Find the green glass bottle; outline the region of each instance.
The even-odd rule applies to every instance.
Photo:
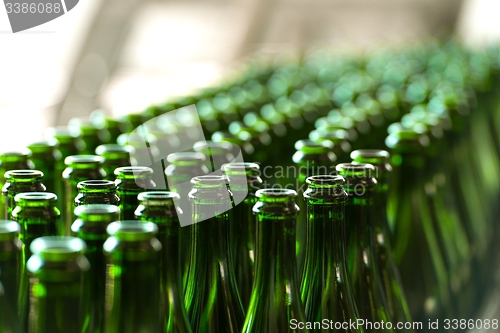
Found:
[[[94,154],[101,156],[103,159],[103,168],[107,175],[105,179],[110,180],[115,180],[114,172],[116,168],[120,167],[131,166],[131,156],[135,150],[132,146],[127,145],[109,144],[105,144],[97,147]]]
[[[307,237],[304,269],[302,273],[301,288],[301,298],[305,308],[306,317],[308,322],[321,323],[324,318],[336,324],[325,327],[314,327],[313,332],[363,332],[362,327],[351,328],[348,323],[355,322],[360,318],[358,312],[348,276],[344,232],[345,225],[344,216],[344,208],[348,195],[343,188],[345,181],[341,176],[320,175],[307,178],[308,189],[304,192],[304,199],[307,204]]]
[[[138,219],[143,222],[152,222],[156,224],[158,228],[158,238],[162,245],[162,249],[159,264],[161,274],[160,277],[160,297],[159,308],[160,326],[161,332],[172,333],[192,333],[191,326],[189,322],[185,306],[181,275],[180,256],[180,245],[179,241],[180,225],[178,217],[182,212],[175,204],[180,200],[180,196],[176,193],[164,191],[152,191],[138,194],[139,205],[135,212]]]
[[[58,149],[60,150],[62,157],[62,162],[68,156],[80,154],[81,152],[85,150],[85,142],[81,138],[81,132],[75,128],[69,127],[61,126],[59,127],[52,127],[48,128],[45,132],[45,136],[47,140],[56,139],[59,145]],[[64,164],[61,162],[61,173],[64,168]]]
[[[186,307],[193,331],[201,333],[232,333],[241,332],[245,316],[237,288],[229,241],[230,230],[232,201],[231,194],[228,190],[226,176],[201,176],[192,178],[193,190],[188,194],[193,206],[192,244],[191,257],[185,295]]]
[[[78,195],[74,198],[74,206],[98,204],[108,204],[118,206],[120,205],[120,199],[117,194],[116,186],[114,182],[109,180],[85,180],[77,184]]]
[[[297,254],[297,262],[298,272],[302,271],[305,255],[306,233],[306,220],[307,216],[305,201],[301,199],[303,194],[306,189],[306,178],[315,175],[325,175],[335,173],[335,161],[338,159],[333,151],[334,146],[332,142],[327,140],[320,142],[315,142],[308,139],[296,141],[295,145],[296,153],[292,156],[292,160],[295,165],[295,172],[287,176],[287,183],[281,185],[288,186],[292,181],[295,189],[298,193],[299,199],[297,203],[299,207],[299,214],[297,220],[297,242],[296,246]]]
[[[135,220],[124,220],[110,223],[106,229],[110,236],[105,242],[103,247],[106,259],[106,279],[104,332],[111,333],[160,332],[158,316],[160,284],[160,274],[158,262],[162,245],[155,236],[158,231],[156,224],[149,222],[142,222]]]
[[[45,192],[46,188],[42,181],[44,175],[41,171],[35,170],[12,170],[5,173],[6,182],[2,189],[3,197],[5,201],[5,219],[12,219],[12,212],[15,206],[14,198],[17,194],[27,192]]]
[[[242,140],[235,135],[227,131],[218,131],[214,133],[211,137],[213,142],[227,142],[232,144],[233,148],[232,155],[237,156],[241,153],[244,160],[252,160],[252,156],[255,152],[255,148],[250,142]]]
[[[376,264],[374,251],[375,245],[373,219],[373,196],[377,181],[373,178],[374,168],[371,164],[361,164],[343,163],[336,166],[337,172],[346,179],[345,189],[348,194],[345,210],[346,232],[346,253],[348,261],[349,278],[359,312],[360,318],[373,323],[382,321],[387,322],[391,320],[380,277],[378,268]],[[365,332],[377,332],[380,330],[365,326]],[[391,328],[386,327],[385,332],[393,332]]]
[[[201,141],[194,144],[193,149],[197,152],[202,153],[206,158],[206,166],[211,172],[220,173],[221,167],[223,164],[228,163],[233,161],[235,157],[232,153],[234,149],[232,144],[228,142]]]
[[[58,148],[58,143],[56,139],[49,139],[51,140],[36,142],[29,145],[26,147],[32,152],[31,159],[34,164],[34,169],[42,171],[44,175],[44,183],[47,189],[47,191],[55,193],[57,186],[56,182],[59,182],[60,175],[56,174],[56,167],[61,161],[62,155]]]
[[[166,160],[170,163],[164,171],[168,181],[168,190],[179,194],[181,198],[179,206],[183,212],[183,218],[190,220],[192,216],[192,210],[191,203],[186,199],[192,188],[190,181],[194,177],[208,174],[209,171],[205,164],[206,158],[204,154],[193,152],[181,152],[168,155]],[[187,227],[181,229],[181,266],[183,277],[183,284],[185,289],[190,258],[191,244],[191,228]]]
[[[0,280],[3,285],[4,290],[3,301],[4,307],[0,315],[0,332],[11,333],[17,333],[21,331],[20,323],[21,317],[18,312],[19,306],[19,296],[22,267],[22,243],[19,239],[20,227],[17,222],[6,220],[0,220]]]
[[[26,149],[22,151],[10,151],[4,152],[0,154],[0,185],[3,189],[5,182],[5,172],[12,170],[26,170],[33,169],[34,167],[33,163],[30,159],[31,155],[30,151]],[[6,214],[5,208],[6,202],[4,196],[0,196],[0,216],[5,216]]]
[[[375,236],[375,262],[379,269],[379,276],[381,280],[391,318],[400,322],[412,322],[404,290],[402,284],[398,268],[394,259],[392,247],[390,240],[390,233],[387,215],[388,189],[389,176],[392,170],[390,163],[390,155],[386,150],[367,149],[352,151],[351,156],[354,164],[359,164],[368,163],[374,166],[377,183],[374,194],[373,201],[373,224]]]
[[[103,141],[103,143],[114,143],[117,139],[120,134],[128,130],[123,128],[123,124],[119,121],[107,115],[101,110],[96,110],[91,113],[90,118],[91,124],[96,128],[102,131],[107,132],[106,136],[110,141]]]
[[[52,236],[37,238],[32,242],[30,247],[33,254],[28,261],[26,266],[29,274],[29,294],[30,300],[28,333],[75,333],[88,332],[88,296],[87,275],[90,265],[84,254],[87,246],[83,240],[73,237]]]
[[[94,154],[96,147],[105,142],[109,139],[107,136],[105,131],[102,131],[96,127],[88,120],[83,119],[79,118],[73,118],[68,122],[68,127],[73,128],[80,133],[80,137],[85,144],[85,148],[78,153],[83,154]]]
[[[429,142],[428,137],[415,131],[402,130],[389,135],[386,140],[386,144],[392,149],[393,176],[390,185],[388,208],[387,212],[390,224],[393,228],[391,242],[393,246],[394,256],[400,272],[412,318],[419,321],[429,318],[433,320],[441,318],[452,318],[454,313],[449,282],[449,278],[444,255],[441,251],[435,228],[435,224],[428,203],[424,185],[426,181],[424,148]]]
[[[231,227],[231,235],[230,239],[232,255],[236,264],[235,269],[236,278],[239,292],[244,308],[248,307],[252,290],[255,259],[256,224],[252,209],[257,200],[255,196],[256,191],[261,188],[263,182],[260,176],[260,168],[258,164],[254,163],[240,163],[236,162],[222,165],[222,172],[228,177],[235,204],[233,211],[233,217],[235,222]]]
[[[59,226],[59,231],[61,235],[69,235],[71,223],[75,220],[73,212],[74,210],[74,200],[78,193],[77,184],[82,181],[89,180],[103,180],[106,174],[102,167],[103,158],[95,155],[76,155],[74,156],[68,156],[65,160],[66,169],[62,172],[62,177],[64,184],[64,194],[62,198],[63,204],[62,217],[61,223]]]
[[[115,169],[115,174],[116,178],[115,183],[117,189],[117,193],[120,199],[120,220],[131,220],[135,219],[135,211],[139,204],[138,197],[139,193],[154,189],[156,185],[152,179],[153,172],[152,168],[139,166],[131,166],[127,167],[122,167]]]
[[[255,273],[252,296],[242,332],[246,333],[255,332],[263,333],[278,332],[309,332],[309,330],[300,328],[299,323],[305,323],[306,318],[300,296],[300,286],[297,279],[297,272],[295,252],[296,242],[295,228],[299,208],[296,204],[297,192],[293,190],[283,189],[261,189],[256,192],[257,202],[252,209],[257,215],[257,235]]]
[[[82,205],[75,208],[75,214],[77,218],[73,223],[71,227],[72,235],[86,241],[87,247],[86,258],[89,260],[90,266],[88,277],[89,288],[89,307],[90,309],[88,327],[88,332],[97,333],[103,332],[104,318],[106,268],[105,259],[103,251],[103,245],[108,237],[106,229],[111,222],[118,221],[119,217],[119,207],[111,205],[93,204],[95,205]]]
[[[23,260],[22,259],[23,269],[20,282],[19,305],[19,314],[21,318],[20,322],[22,326],[22,331],[27,330],[29,305],[28,291],[28,277],[26,267],[26,261],[31,257],[30,246],[32,241],[38,237],[49,236],[53,236],[57,234],[57,227],[60,217],[60,212],[56,206],[57,197],[54,193],[46,192],[29,192],[27,193],[20,193],[13,197],[16,205],[12,213],[12,218],[20,224],[21,230],[19,239],[23,242],[22,254]]]

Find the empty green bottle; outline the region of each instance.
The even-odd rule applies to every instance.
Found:
[[[73,214],[74,206],[74,200],[78,194],[77,185],[79,182],[87,180],[102,180],[106,175],[105,171],[102,168],[102,157],[94,155],[77,155],[73,156],[68,156],[65,161],[66,168],[62,174],[62,178],[64,183],[64,194],[62,198],[63,205],[61,225],[59,227],[60,234],[69,236],[71,224],[75,219]]]
[[[82,205],[75,208],[75,214],[77,218],[73,223],[71,227],[72,235],[85,241],[87,245],[86,257],[89,261],[90,267],[88,276],[89,292],[88,298],[90,311],[89,313],[88,332],[97,333],[103,332],[104,316],[106,269],[105,257],[103,251],[103,245],[108,237],[106,229],[109,224],[119,219],[119,207],[112,205],[95,204],[91,205]]]
[[[260,168],[258,164],[254,163],[240,163],[236,162],[222,165],[222,171],[228,178],[235,205],[233,209],[233,216],[234,222],[231,226],[231,235],[230,239],[232,255],[235,263],[235,273],[240,295],[244,308],[248,307],[252,290],[255,259],[256,224],[252,209],[257,200],[255,196],[256,191],[262,187],[262,180],[260,176]]]
[[[383,150],[364,149],[362,150],[356,150],[351,153],[351,157],[354,161],[353,164],[362,163],[368,163],[374,166],[377,183],[374,193],[373,202],[373,225],[375,236],[375,260],[383,287],[388,307],[389,313],[392,319],[401,322],[410,322],[412,321],[400,276],[393,254],[390,238],[390,234],[389,225],[387,217],[387,211],[389,176],[392,170],[390,163],[390,156],[388,152]]]
[[[12,151],[4,152],[0,154],[0,185],[3,189],[5,182],[5,178],[4,176],[7,171],[14,170],[26,170],[33,169],[34,167],[33,163],[30,159],[31,155],[30,151],[26,149],[22,151]],[[5,208],[6,204],[6,200],[5,196],[0,196],[0,217],[6,216],[6,212]]]
[[[158,235],[157,237],[162,244],[162,249],[159,262],[160,272],[160,284],[159,319],[161,332],[174,333],[188,333],[192,332],[185,307],[183,290],[182,285],[180,259],[180,245],[179,241],[180,225],[178,217],[183,212],[175,206],[181,197],[176,193],[164,191],[152,191],[138,194],[139,205],[135,212],[138,219],[143,222],[152,222],[156,224],[158,228]]]
[[[99,204],[108,204],[118,206],[120,205],[120,199],[117,194],[116,186],[114,182],[109,180],[85,180],[77,184],[78,195],[74,198],[74,206],[86,205]]]
[[[52,192],[57,194],[56,191],[57,186],[56,182],[60,182],[60,176],[56,172],[56,167],[61,161],[62,155],[58,148],[58,143],[56,139],[49,139],[51,140],[36,142],[27,146],[32,154],[30,158],[34,164],[34,168],[43,172],[44,176],[44,184],[46,187],[48,192]]]
[[[3,299],[2,301],[4,306],[0,314],[0,332],[4,333],[18,333],[22,331],[20,326],[21,317],[18,312],[19,308],[19,296],[22,268],[22,243],[19,239],[20,228],[19,224],[13,221],[5,220],[0,220],[0,282],[3,286],[4,290]]]
[[[88,332],[88,287],[86,279],[90,265],[84,254],[86,250],[86,246],[83,240],[73,237],[52,236],[37,238],[32,242],[30,247],[33,254],[27,262],[27,269],[29,273],[29,294],[30,300],[28,333],[75,333]]]
[[[345,250],[345,235],[344,206],[348,196],[344,189],[345,181],[341,176],[323,175],[307,177],[308,188],[303,195],[307,205],[307,238],[304,269],[302,273],[301,292],[301,298],[305,308],[307,322],[320,323],[325,319],[335,324],[324,327],[313,326],[311,332],[364,332],[361,327],[351,328],[349,324],[360,319],[349,280],[347,262]]]
[[[296,240],[295,233],[296,221],[299,209],[295,202],[297,197],[296,191],[284,189],[261,189],[256,192],[257,202],[252,209],[257,215],[257,237],[255,271],[253,290],[250,303],[242,332],[247,333],[253,332],[257,333],[284,332],[309,332],[309,329],[300,329],[300,323],[305,323],[306,318],[300,296],[300,287],[297,277],[296,259],[295,254]]]
[[[373,221],[373,195],[377,183],[374,177],[374,167],[369,164],[361,164],[343,163],[336,166],[337,172],[346,179],[345,187],[348,197],[345,208],[346,234],[346,252],[348,261],[349,279],[361,319],[373,323],[390,322],[390,316],[374,254],[375,242],[375,237]],[[364,326],[366,332],[378,332],[377,326]],[[391,328],[386,326],[383,332],[394,332]]]
[[[135,219],[135,211],[139,204],[138,199],[138,195],[142,192],[155,189],[156,185],[152,178],[153,174],[153,170],[149,167],[137,166],[130,166],[126,167],[121,167],[114,170],[116,178],[115,183],[117,189],[117,193],[120,199],[120,220],[130,220]]]
[[[94,154],[101,156],[103,159],[103,168],[106,173],[106,179],[111,180],[115,180],[115,176],[114,172],[116,168],[120,167],[131,166],[131,156],[135,150],[132,146],[125,145],[111,144],[104,144],[97,147]]]
[[[227,179],[223,176],[201,176],[192,178],[193,190],[188,194],[193,206],[192,244],[191,257],[185,294],[186,307],[193,331],[201,333],[232,333],[241,332],[245,316],[237,288],[229,241],[231,218],[232,199],[227,187]]]
[[[110,237],[106,240],[103,247],[106,258],[106,279],[104,333],[111,333],[160,332],[158,316],[160,293],[160,274],[158,262],[162,245],[155,236],[158,231],[156,224],[149,222],[142,222],[135,220],[116,221],[108,225],[107,230]]]
[[[35,170],[12,170],[5,173],[5,177],[6,181],[2,189],[2,193],[5,201],[5,219],[12,219],[12,212],[15,206],[14,198],[17,194],[27,192],[44,192],[46,188],[42,181],[44,175],[41,171]]]

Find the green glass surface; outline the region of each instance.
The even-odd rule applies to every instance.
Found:
[[[116,186],[114,182],[109,180],[85,180],[77,184],[78,195],[74,198],[74,206],[86,205],[99,204],[108,204],[118,206],[120,205],[120,199],[117,194],[117,190]]]
[[[220,169],[223,164],[228,163],[234,160],[235,156],[231,155],[234,150],[232,143],[226,142],[200,141],[202,142],[196,142],[193,147],[194,150],[205,155],[206,161],[206,167],[212,172],[220,173]]]
[[[142,192],[155,189],[156,185],[152,179],[153,172],[152,168],[140,166],[130,166],[126,167],[121,167],[114,170],[116,178],[115,183],[118,195],[120,199],[120,219],[125,220],[130,220],[135,219],[135,211],[139,204],[138,199],[138,195]]]
[[[20,226],[17,222],[6,220],[0,220],[0,282],[3,286],[3,295],[0,295],[0,301],[3,305],[0,314],[0,332],[4,333],[18,333],[21,329],[20,325],[21,319],[19,304],[19,296],[22,268],[22,243],[19,239]]]
[[[32,152],[31,159],[34,164],[34,169],[42,171],[44,175],[44,183],[48,191],[60,195],[60,193],[56,193],[57,183],[60,177],[55,171],[57,165],[61,162],[62,156],[58,148],[58,143],[56,139],[49,139],[51,140],[36,142],[29,145],[26,147]]]
[[[160,332],[158,316],[160,293],[160,274],[158,262],[162,245],[155,236],[158,231],[156,224],[149,222],[142,222],[135,220],[124,220],[110,223],[106,229],[110,237],[104,242],[104,251],[106,259],[106,282],[105,303],[104,332],[113,333]]]
[[[307,322],[321,322],[325,319],[341,324],[359,320],[359,316],[351,286],[348,282],[347,260],[345,251],[344,214],[344,206],[348,196],[343,187],[346,181],[340,176],[320,175],[307,178],[308,189],[304,192],[304,199],[307,204],[307,238],[304,269],[302,273],[301,286],[301,298],[304,305]],[[311,329],[312,332],[363,332],[363,328],[339,327],[332,325],[325,329]]]
[[[245,316],[236,284],[236,278],[229,244],[230,226],[233,221],[231,217],[231,195],[227,188],[225,176],[200,176],[192,179],[193,189],[189,194],[193,207],[193,219],[197,222],[192,225],[191,257],[185,293],[185,299],[188,315],[193,331],[203,333],[232,333],[241,332]]]
[[[349,278],[359,312],[360,318],[372,322],[387,322],[391,319],[377,265],[374,252],[375,242],[373,207],[373,200],[374,190],[377,184],[374,176],[374,167],[369,164],[359,164],[343,163],[337,165],[336,168],[340,175],[344,177],[346,182],[344,187],[348,195],[348,199],[345,206],[346,236],[346,252],[348,263]],[[370,329],[366,327],[365,332],[394,332],[390,329],[382,330]]]
[[[135,212],[138,219],[143,222],[152,222],[156,224],[158,228],[158,232],[157,237],[162,245],[162,249],[159,262],[160,272],[160,285],[159,320],[161,332],[172,333],[188,333],[192,332],[185,307],[183,290],[182,285],[180,259],[180,245],[179,241],[180,227],[178,216],[182,211],[174,205],[180,200],[180,196],[176,193],[164,191],[141,192],[138,196],[139,205]]]
[[[69,121],[68,126],[80,132],[80,136],[81,140],[85,143],[85,148],[78,153],[83,154],[94,154],[96,147],[103,143],[103,141],[108,140],[107,133],[101,130],[92,124],[89,120],[78,118],[74,118]]]
[[[74,200],[78,194],[77,184],[82,181],[89,180],[102,180],[106,175],[105,171],[102,168],[102,157],[95,155],[75,155],[66,157],[65,161],[66,169],[65,168],[62,174],[62,178],[64,183],[64,194],[62,198],[63,204],[62,215],[63,217],[59,226],[59,233],[62,235],[69,235],[71,224],[75,219],[74,212]]]
[[[412,321],[398,268],[394,259],[390,238],[390,233],[387,215],[388,190],[390,174],[392,170],[390,163],[390,156],[388,152],[383,150],[368,149],[352,151],[351,156],[354,164],[361,163],[369,163],[375,167],[375,171],[374,175],[377,181],[377,185],[374,192],[373,203],[373,224],[375,236],[375,260],[378,267],[380,277],[384,290],[390,316],[399,322],[410,322]]]
[[[47,189],[43,183],[42,185],[42,179],[44,175],[41,171],[35,170],[12,170],[5,173],[6,182],[2,189],[2,193],[5,200],[5,219],[12,219],[12,212],[15,206],[14,198],[17,194],[27,192],[43,192]]]
[[[115,144],[103,144],[105,145],[100,145],[96,148],[95,153],[103,158],[103,168],[107,175],[105,179],[111,180],[115,180],[115,176],[114,172],[116,168],[120,167],[131,166],[131,156],[135,150],[132,146]]]
[[[235,263],[235,273],[240,296],[245,309],[248,307],[250,300],[252,290],[255,260],[256,222],[253,214],[252,209],[257,200],[255,196],[256,191],[261,188],[263,182],[260,176],[260,168],[258,164],[254,163],[239,163],[235,162],[222,165],[222,172],[228,177],[231,191],[236,199],[242,201],[237,203],[233,209],[233,218],[235,223],[231,227],[231,235],[230,239],[232,255]]]
[[[310,332],[306,329],[302,330],[292,328],[291,321],[305,322],[306,318],[300,296],[300,287],[297,277],[297,272],[295,252],[296,240],[295,234],[296,220],[299,209],[295,202],[297,197],[296,191],[283,189],[264,189],[256,191],[257,202],[252,209],[257,215],[257,237],[255,271],[255,276],[250,304],[242,332],[248,333],[253,332],[257,333],[286,332]]]
[[[29,295],[30,299],[28,331],[36,333],[77,333],[88,332],[88,294],[87,275],[90,265],[84,254],[86,250],[85,242],[78,238],[53,236],[54,237],[42,237],[33,241],[30,246],[32,254],[26,265],[29,276]]]
[[[73,223],[71,227],[72,235],[85,241],[87,248],[85,255],[90,264],[88,276],[89,292],[87,296],[89,304],[89,309],[88,328],[90,333],[99,333],[104,332],[104,311],[106,283],[106,270],[105,257],[103,251],[103,246],[108,236],[106,229],[110,223],[119,220],[119,209],[117,206],[102,204],[96,204],[92,205],[82,205],[75,208],[75,214],[77,218]]]

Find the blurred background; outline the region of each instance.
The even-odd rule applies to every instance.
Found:
[[[16,144],[23,146],[42,137],[44,129],[49,126],[66,124],[73,117],[85,116],[98,107],[116,115],[143,110],[146,106],[191,93],[201,88],[213,85],[236,70],[242,61],[250,57],[280,54],[298,55],[312,48],[326,45],[332,49],[368,52],[382,46],[417,42],[424,38],[445,36],[454,33],[473,45],[497,40],[500,35],[500,25],[496,17],[500,7],[498,0],[354,0],[183,0],[82,0],[76,8],[59,19],[21,33],[12,34],[5,10],[0,10],[0,112],[2,119],[11,126],[4,126],[0,134],[0,149],[13,149],[13,141],[7,139],[14,136]]]

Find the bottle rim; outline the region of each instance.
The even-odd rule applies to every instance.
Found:
[[[355,176],[358,178],[371,178],[376,168],[371,164],[365,163],[341,163],[336,166],[337,172],[342,176]],[[367,174],[368,171],[368,176]]]
[[[5,162],[10,162],[23,161],[28,159],[32,154],[30,150],[26,148],[18,151],[5,151],[1,153],[0,154],[0,161]]]
[[[377,163],[382,163],[387,161],[390,159],[390,155],[388,151],[380,149],[358,149],[360,150],[355,150],[351,152],[350,156],[352,160],[356,162]]]
[[[96,155],[102,156],[106,159],[118,158],[127,157],[134,152],[135,152],[135,150],[132,146],[128,145],[110,144],[104,144],[96,147],[95,151]]]
[[[190,182],[193,184],[193,188],[200,188],[198,187],[207,188],[212,188],[224,186],[224,187],[228,186],[226,184],[229,182],[228,177],[224,175],[203,175],[201,176],[193,177]]]
[[[334,146],[333,142],[329,141],[330,140],[317,141],[309,139],[303,139],[297,141],[294,146],[297,151],[301,151],[305,153],[312,153],[310,154],[316,153],[321,154],[319,153],[324,153],[328,152],[332,150]]]
[[[26,192],[20,193],[15,195],[14,200],[17,204],[17,205],[22,207],[26,206],[37,205],[37,203],[42,205],[47,202],[54,202],[57,200],[57,196],[55,193],[47,192]]]
[[[28,182],[34,179],[34,180],[38,180],[44,177],[44,175],[42,171],[36,170],[18,169],[20,170],[12,170],[5,172],[4,177],[5,178],[7,182]]]
[[[30,246],[30,249],[33,255],[37,255],[48,261],[64,261],[72,259],[84,254],[88,248],[86,244],[81,238],[66,236],[45,236],[34,239]]]
[[[272,201],[276,202],[281,201],[295,201],[297,196],[297,192],[291,189],[275,188],[267,188],[263,189],[256,190],[256,197],[261,201],[272,202]]]
[[[178,152],[176,153],[168,154],[167,159],[168,162],[173,164],[181,162],[189,162],[193,163],[193,164],[202,162],[206,160],[206,159],[205,155],[199,152]]]
[[[150,239],[154,237],[158,232],[158,228],[156,224],[151,222],[143,222],[136,220],[118,220],[120,221],[111,222],[108,226],[106,230],[109,236],[118,238],[119,240],[126,241],[141,241]]]
[[[145,177],[149,176],[153,174],[153,169],[149,167],[143,166],[126,166],[122,167],[119,167],[114,170],[114,174],[119,178],[123,177],[124,178],[130,178],[126,176],[131,176],[131,178],[141,177]]]
[[[84,180],[86,181],[82,181],[77,184],[77,189],[79,192],[84,190],[99,191],[106,192],[104,191],[111,190],[116,190],[116,186],[114,182],[109,180]]]
[[[198,141],[193,145],[193,149],[197,152],[203,153],[207,151],[211,153],[211,154],[218,153],[229,153],[233,151],[233,144],[229,142],[225,141],[221,141],[217,142],[213,141]]]
[[[151,191],[147,192],[142,192],[138,194],[138,200],[142,202],[143,201],[157,201],[164,202],[162,201],[180,200],[181,198],[179,194],[174,192],[166,191]]]
[[[226,163],[221,166],[221,170],[227,175],[228,174],[258,174],[260,168],[259,164],[252,162],[232,162],[230,163]]]
[[[71,166],[86,165],[90,164],[93,165],[97,165],[102,164],[103,160],[104,159],[100,156],[96,155],[73,155],[66,157],[64,161],[66,166]]]
[[[49,138],[49,139],[41,141],[33,142],[26,147],[30,150],[32,154],[35,153],[40,153],[51,152],[55,149],[57,149],[59,145],[58,141],[54,138]]]
[[[322,187],[326,188],[342,186],[345,182],[345,180],[342,176],[338,175],[314,175],[316,176],[311,176],[306,178],[306,182],[309,186]]]
[[[12,240],[17,238],[21,230],[19,223],[15,221],[9,220],[0,220],[0,241],[7,240]]]

